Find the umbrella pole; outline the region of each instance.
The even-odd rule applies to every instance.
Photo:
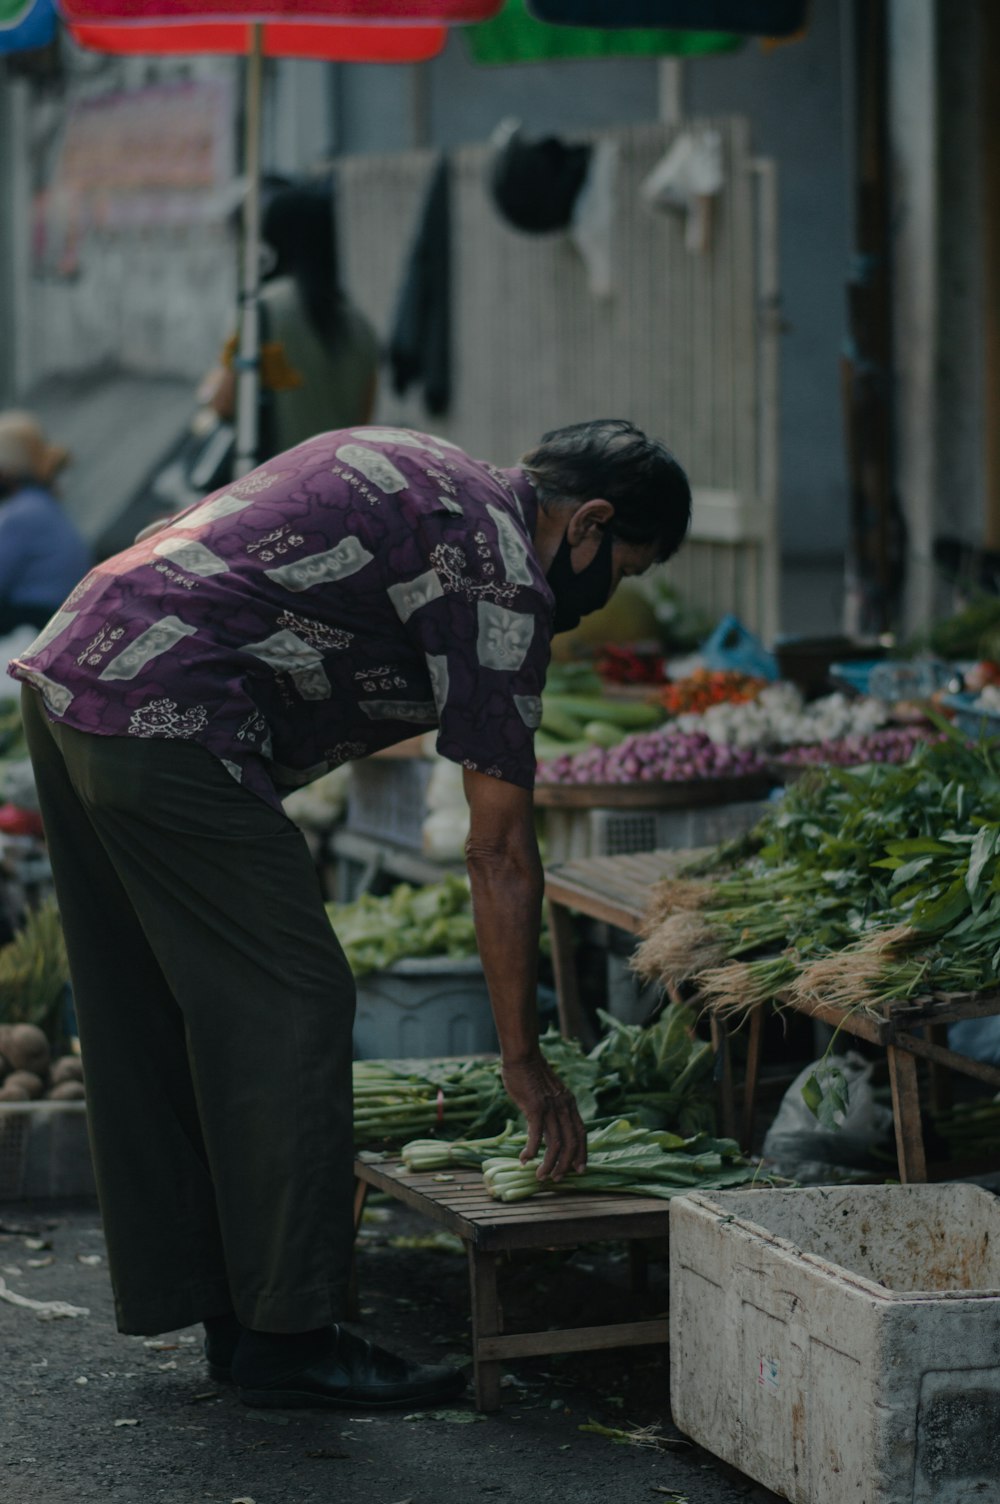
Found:
[[[233,479],[243,475],[256,466],[258,445],[259,345],[260,215],[262,67],[262,24],[250,24],[250,47],[247,57],[245,111],[245,175],[247,183],[243,219],[243,251],[240,306],[240,336],[237,363],[237,432]]]

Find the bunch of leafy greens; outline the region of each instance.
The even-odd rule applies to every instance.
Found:
[[[642,1128],[674,1131],[686,1137],[713,1131],[715,1120],[714,1095],[711,1078],[714,1056],[710,1045],[696,1036],[692,1011],[673,1003],[649,1027],[625,1024],[602,1013],[608,1032],[588,1055],[576,1040],[567,1040],[551,1029],[540,1039],[541,1051],[574,1096],[584,1121],[593,1125],[625,1116]],[[440,1139],[497,1134],[511,1118],[512,1105],[503,1088],[497,1059],[430,1061],[357,1061],[354,1065],[354,1138],[359,1147],[384,1147],[416,1136],[434,1133]]]
[[[786,992],[797,999],[876,1008],[883,1002],[942,992],[967,992],[995,985],[1000,958],[1000,750],[986,741],[970,744],[956,734],[943,743],[922,747],[908,765],[824,770],[799,781],[752,835],[753,854],[732,868],[733,851],[720,851],[708,880],[663,884],[658,894],[660,920],[651,922],[636,968],[667,983],[689,982],[714,1007],[735,1013]]]
[[[449,875],[442,882],[422,887],[401,884],[383,898],[364,894],[352,903],[327,905],[327,914],[356,977],[387,967],[400,959],[437,956],[460,960],[474,957],[477,951],[468,882],[462,878]]]

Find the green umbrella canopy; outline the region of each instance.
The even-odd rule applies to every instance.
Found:
[[[508,0],[502,11],[492,20],[464,27],[462,31],[474,61],[480,64],[500,64],[622,56],[686,56],[735,51],[742,45],[744,38],[729,33],[640,29],[614,29],[552,25],[537,20],[529,14],[525,0]]]

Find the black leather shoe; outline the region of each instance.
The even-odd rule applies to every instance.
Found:
[[[429,1366],[413,1363],[350,1333],[341,1326],[332,1328],[330,1349],[295,1371],[259,1382],[255,1380],[250,1363],[235,1362],[234,1375],[241,1401],[257,1408],[354,1407],[430,1406],[455,1398],[465,1391],[465,1378],[458,1370],[442,1365]]]
[[[236,1347],[243,1329],[236,1317],[229,1318],[213,1318],[205,1322],[205,1336],[203,1349],[210,1377],[217,1382],[233,1382],[231,1369]]]

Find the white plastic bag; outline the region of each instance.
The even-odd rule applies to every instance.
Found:
[[[462,859],[469,830],[469,812],[464,790],[463,771],[460,765],[435,754],[435,764],[425,797],[428,812],[422,826],[422,848],[424,856],[436,861],[458,861]]]
[[[712,128],[682,131],[639,187],[643,198],[652,208],[681,211],[685,217],[685,245],[690,252],[707,251],[710,235],[710,204],[724,186],[724,176],[721,134]]]
[[[788,1089],[764,1140],[762,1155],[775,1173],[808,1185],[855,1178],[869,1160],[872,1149],[884,1141],[892,1125],[892,1111],[876,1102],[871,1084],[873,1065],[853,1051],[842,1055],[826,1055],[803,1070]]]

